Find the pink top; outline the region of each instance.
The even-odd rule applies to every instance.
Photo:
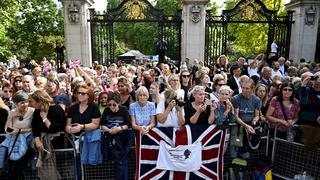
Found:
[[[282,109],[277,97],[274,97],[270,102],[269,106],[274,108],[274,112],[273,112],[272,116],[279,119],[285,120],[285,118],[283,114]],[[286,113],[288,120],[293,120],[294,118],[295,113],[300,111],[300,104],[298,100],[296,99],[294,99],[291,107],[288,107],[284,105],[284,109]],[[271,123],[271,128],[275,128],[277,126],[279,131],[284,132],[288,131],[287,130],[287,127],[281,124],[281,125],[279,124]]]

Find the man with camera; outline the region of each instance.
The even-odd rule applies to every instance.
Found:
[[[184,112],[184,104],[183,100],[177,99],[177,94],[174,90],[170,89],[168,89],[164,92],[165,100],[166,101],[158,103],[156,111],[158,124],[156,125],[159,127],[175,127],[177,128],[181,126],[185,123]]]
[[[302,124],[306,124],[320,126],[320,110],[319,112],[320,106],[320,72],[316,72],[313,76],[309,76],[305,78],[302,82],[300,90],[300,102],[301,110],[300,114],[299,121]]]

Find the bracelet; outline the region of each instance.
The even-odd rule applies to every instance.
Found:
[[[85,130],[85,124],[83,124],[83,130]]]

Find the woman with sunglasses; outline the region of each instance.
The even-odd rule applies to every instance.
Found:
[[[3,93],[2,95],[2,99],[7,106],[11,109],[12,109],[13,105],[12,97],[14,94],[15,93],[13,85],[8,83],[5,83],[2,88]]]
[[[129,151],[132,144],[134,142],[133,133],[128,131],[130,124],[130,119],[129,114],[127,108],[121,105],[121,99],[119,93],[110,93],[108,97],[108,106],[103,113],[101,119],[101,128],[105,135],[104,137],[104,141],[102,150],[104,155],[104,160],[109,160],[115,162],[115,169],[114,167],[115,175],[115,179],[123,180],[128,179],[129,163]]]
[[[189,101],[188,98],[188,93],[190,89],[192,84],[191,77],[191,76],[188,70],[183,70],[182,72],[181,70],[180,77],[181,89],[184,90],[184,102],[188,102]]]
[[[78,87],[76,91],[77,92],[76,97],[76,101],[77,103],[71,106],[68,113],[67,118],[67,124],[65,130],[67,133],[72,134],[77,134],[81,131],[90,131],[95,130],[99,127],[100,123],[100,115],[99,106],[95,103],[94,102],[94,93],[92,89],[87,85],[84,84],[79,86]]]
[[[12,109],[9,113],[5,128],[6,132],[12,136],[16,137],[20,130],[19,136],[25,135],[27,142],[28,148],[26,152],[20,159],[14,160],[8,159],[8,165],[7,163],[8,171],[8,179],[14,179],[24,178],[23,172],[27,164],[31,158],[33,154],[31,147],[32,136],[31,134],[32,120],[35,109],[29,106],[28,101],[28,95],[24,93],[16,93],[13,97],[13,101],[15,105],[15,109]]]
[[[210,99],[215,102],[218,102],[219,100],[219,90],[221,86],[225,85],[225,81],[222,75],[220,74],[216,74],[213,78],[212,93],[210,93]]]
[[[15,90],[15,92],[16,92],[22,89],[22,76],[20,75],[18,76],[16,76],[13,81],[13,86]]]
[[[294,98],[295,93],[294,92],[294,86],[292,83],[288,82],[283,82],[280,88],[279,95],[271,99],[266,115],[267,121],[268,119],[271,123],[271,129],[277,129],[277,137],[279,137],[285,139],[287,138],[287,131],[288,129],[293,127],[293,125],[297,122],[300,109],[300,105],[298,100]]]
[[[60,132],[64,130],[66,119],[64,109],[60,105],[56,105],[52,97],[46,92],[42,90],[37,90],[30,95],[29,96],[29,105],[36,109],[33,116],[32,123],[32,131],[35,143],[35,147],[38,152],[38,158],[37,162],[38,172],[38,176],[42,179],[52,179],[52,175],[57,179],[59,179],[60,175],[55,166],[50,166],[51,164],[55,164],[56,160],[53,151],[52,141],[54,137],[58,137]],[[48,173],[49,170],[50,176]],[[50,173],[53,172],[53,174]]]

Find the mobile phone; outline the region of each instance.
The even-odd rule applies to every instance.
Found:
[[[75,123],[70,125],[73,127],[79,126],[77,125],[79,124]]]
[[[7,127],[6,132],[10,133],[14,131],[14,129],[9,127]]]
[[[210,99],[206,99],[205,101],[205,105],[210,106],[212,105],[212,101]]]

